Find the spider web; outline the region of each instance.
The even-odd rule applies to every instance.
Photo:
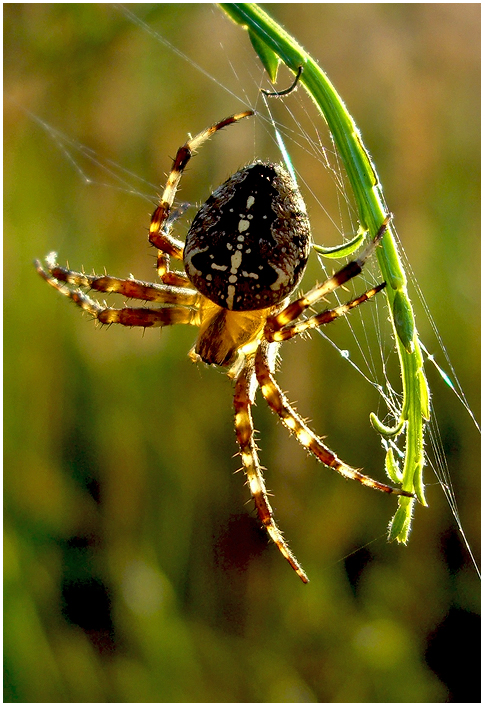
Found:
[[[403,397],[387,372],[395,354],[394,348],[388,344],[393,338],[384,307],[369,307],[372,323],[370,327],[362,307],[357,309],[356,317],[350,316],[345,319],[349,336],[347,345],[339,345],[333,333],[329,336],[324,328],[316,330],[358,374],[379,393],[383,409],[378,411],[378,416],[385,417],[387,412],[386,424],[392,427],[399,418]],[[284,103],[288,119],[277,126],[271,117],[278,145],[282,142],[280,135],[284,134],[286,142],[292,146],[288,152],[293,153],[296,145],[308,150],[334,179],[334,193],[337,203],[337,218],[330,213],[314,193],[302,174],[298,173],[298,180],[313,196],[331,224],[336,227],[344,242],[350,239],[344,224],[352,223],[350,236],[357,231],[356,211],[345,171],[330,135],[328,137],[330,148],[324,146],[321,137],[321,125],[317,125],[310,119],[315,132],[311,135],[286,97]],[[439,356],[444,362],[443,366],[439,365],[434,355],[430,353],[424,343],[420,342],[423,359],[437,371],[441,380],[453,393],[479,433],[479,424],[468,402],[436,323],[398,236],[397,245],[410,285],[411,298],[418,301],[431,329],[433,345],[440,352]],[[454,517],[460,534],[477,573],[481,574],[461,521],[457,501],[435,410],[431,401],[431,418],[427,426],[426,435],[429,441],[429,447],[425,452],[426,466],[431,468],[441,487]],[[372,286],[380,277],[375,263],[364,271],[362,279]],[[404,450],[394,441],[383,441],[384,449],[389,443],[399,459],[404,460]],[[331,275],[334,269],[329,270],[324,258],[318,254],[318,259],[325,276]],[[363,289],[362,284],[352,282],[350,286],[354,296]],[[339,304],[346,300],[338,291],[334,295]],[[271,104],[265,101],[268,111],[271,116]],[[310,116],[305,106],[304,111],[306,119]],[[285,145],[282,151],[285,158],[287,150]],[[288,128],[293,122],[294,130]],[[304,102],[300,99],[300,109]]]
[[[148,52],[152,42],[164,48],[168,54],[184,63],[188,73],[198,75],[200,80],[214,84],[222,95],[230,98],[228,113],[249,106],[256,109],[255,156],[259,156],[261,140],[276,159],[281,159],[281,143],[291,156],[291,160],[310,212],[315,241],[322,243],[323,232],[326,245],[346,242],[356,233],[358,226],[356,210],[342,165],[324,125],[302,89],[283,99],[265,99],[260,92],[260,88],[271,88],[242,31],[216,47],[219,66],[215,69],[207,61],[207,67],[182,51],[150,23],[125,6],[115,5],[113,9],[138,29],[144,36]],[[326,340],[338,358],[344,360],[364,382],[377,392],[379,403],[376,413],[390,424],[399,410],[401,401],[400,384],[387,310],[383,304],[356,309],[337,330],[318,330],[318,335]],[[62,131],[35,113],[27,110],[28,115],[44,132],[66,161],[78,175],[82,184],[115,191],[152,203],[159,187]],[[451,391],[477,428],[478,424],[468,403],[438,330],[401,245],[400,249],[411,285],[429,322],[434,339],[423,342],[422,350],[427,363],[438,371],[439,377]],[[428,430],[429,444],[427,460],[444,492],[460,532],[475,564],[461,521],[436,416],[434,410]],[[358,283],[350,282],[349,289],[357,295],[380,280],[376,264],[371,263]],[[323,279],[335,268],[334,262],[314,254],[313,278]],[[289,73],[281,69],[279,82],[292,81]],[[339,303],[351,298],[344,293],[336,293],[335,298]],[[307,177],[307,163],[313,163],[312,175]],[[402,456],[403,450],[394,444],[397,455]],[[219,9],[209,8],[214,16],[219,15]],[[237,52],[233,50],[232,42],[237,44]]]

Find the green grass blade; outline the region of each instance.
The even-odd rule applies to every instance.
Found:
[[[359,130],[340,97],[326,75],[312,58],[292,37],[255,3],[224,3],[219,6],[237,23],[241,25],[263,44],[294,72],[303,67],[300,83],[306,89],[327,124],[344,165],[356,200],[361,228],[372,236],[377,233],[388,213],[380,183],[369,155],[363,144]],[[426,506],[422,476],[424,461],[424,419],[429,419],[429,402],[428,389],[423,370],[423,363],[417,336],[413,310],[407,292],[406,278],[396,246],[392,221],[377,251],[377,259],[387,285],[386,289],[403,381],[403,403],[401,413],[394,429],[401,430],[405,422],[406,443],[402,485],[402,489],[415,493],[419,501]],[[389,538],[404,543],[408,540],[414,503],[412,499],[400,499],[398,511],[391,522]]]

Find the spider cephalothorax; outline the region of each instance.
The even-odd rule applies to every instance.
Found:
[[[171,211],[177,187],[186,164],[197,148],[215,132],[252,114],[249,110],[229,117],[205,130],[179,148],[160,201],[152,216],[149,235],[150,243],[158,249],[157,269],[162,285],[135,280],[85,274],[59,267],[53,253],[46,257],[46,268],[36,261],[38,272],[48,283],[103,324],[119,323],[126,326],[159,327],[180,323],[190,324],[198,328],[197,340],[190,354],[193,359],[228,368],[228,374],[235,382],[234,404],[236,433],[243,465],[260,520],[283,555],[305,583],[308,579],[287,545],[274,520],[256,450],[251,410],[258,386],[269,405],[299,442],[322,462],[344,476],[386,493],[413,495],[369,478],[340,460],[307,425],[288,401],[274,378],[276,351],[280,342],[332,321],[374,296],[385,284],[378,285],[349,302],[302,319],[303,314],[330,293],[358,274],[387,228],[387,219],[363,255],[349,263],[325,282],[290,302],[290,296],[302,278],[310,251],[310,227],[304,202],[292,177],[279,165],[257,161],[238,171],[211,195],[195,216],[184,244],[171,235],[172,216]],[[83,292],[82,287],[106,293],[110,292],[160,305],[154,308],[132,307],[113,308],[101,304]],[[170,269],[170,258],[184,263],[185,272]]]

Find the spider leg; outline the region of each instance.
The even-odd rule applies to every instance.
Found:
[[[246,111],[228,117],[214,124],[186,142],[177,152],[162,195],[158,205],[152,216],[149,231],[149,242],[158,249],[157,268],[158,273],[163,283],[183,286],[182,280],[186,280],[186,274],[179,271],[174,273],[170,271],[170,256],[179,261],[183,260],[183,250],[184,244],[170,235],[171,227],[170,214],[177,188],[185,168],[191,157],[201,145],[217,131],[248,116],[253,115],[253,111]]]
[[[157,327],[184,323],[198,326],[200,322],[200,313],[187,305],[196,306],[198,294],[191,291],[167,287],[161,292],[155,287],[139,281],[129,280],[122,280],[110,277],[100,278],[70,271],[53,265],[46,270],[36,261],[37,270],[47,283],[103,324],[117,323],[126,326]],[[101,304],[82,291],[79,286],[90,286],[93,282],[99,286],[95,289],[106,292],[117,292],[132,297],[171,304],[178,304],[179,306],[162,307],[157,309],[124,307],[116,309]],[[130,288],[133,284],[135,288],[136,296]],[[102,289],[102,280],[107,288]]]
[[[360,257],[348,263],[322,284],[318,285],[301,297],[292,302],[279,313],[269,318],[265,330],[265,335],[268,340],[272,342],[275,333],[298,318],[308,308],[362,272],[365,263],[374,251],[387,230],[391,215],[388,215],[376,235],[371,242],[363,252]]]
[[[122,279],[106,275],[102,276],[90,275],[70,270],[59,266],[55,260],[55,254],[51,253],[46,259],[46,270],[39,261],[35,261],[36,269],[43,278],[62,293],[66,294],[65,290],[59,288],[56,283],[63,282],[74,288],[86,287],[103,293],[117,293],[129,298],[166,304],[175,304],[185,306],[197,307],[200,300],[200,294],[194,289],[148,283],[132,278]]]
[[[178,324],[191,324],[195,326],[199,326],[199,317],[198,313],[183,307],[174,307],[157,309],[141,308],[117,308],[101,307],[96,314],[96,318],[103,324],[120,324],[128,327],[139,326],[144,328],[155,327],[161,327]]]
[[[270,341],[276,341],[280,342],[291,338],[302,333],[307,330],[318,327],[331,322],[337,318],[346,314],[352,309],[370,299],[385,287],[386,283],[381,284],[367,291],[358,297],[344,304],[338,306],[334,308],[325,310],[317,315],[310,317],[293,325],[289,324],[276,331],[272,331],[267,339]]]
[[[149,241],[158,248],[157,261],[156,269],[159,277],[164,284],[182,287],[187,287],[190,283],[185,272],[178,270],[174,271],[170,269],[170,258],[183,261],[183,243],[166,232],[160,230],[153,239],[150,233]]]
[[[290,404],[272,374],[271,366],[268,359],[267,346],[263,341],[256,354],[255,361],[255,373],[264,397],[270,407],[281,419],[284,424],[296,437],[302,446],[309,451],[324,464],[340,473],[344,477],[358,481],[364,485],[386,493],[414,497],[414,494],[390,486],[374,480],[348,465],[338,458],[335,453],[323,444],[320,438],[308,427],[300,416]]]
[[[255,503],[258,515],[268,534],[282,554],[305,584],[308,580],[307,576],[290,550],[274,520],[272,508],[269,503],[267,493],[254,439],[254,430],[251,412],[251,406],[254,402],[254,398],[256,389],[253,366],[246,364],[236,379],[234,399],[235,415],[235,427],[242,460],[251,493]]]

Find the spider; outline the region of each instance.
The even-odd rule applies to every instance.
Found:
[[[234,381],[235,430],[243,466],[260,521],[287,561],[305,584],[308,578],[289,548],[274,519],[257,453],[251,410],[258,386],[270,407],[299,442],[321,462],[346,477],[383,492],[408,496],[413,495],[372,479],[345,463],[317,437],[288,401],[274,377],[277,350],[281,342],[328,323],[368,300],[385,287],[385,283],[375,286],[350,302],[301,318],[311,307],[358,274],[386,231],[389,216],[371,243],[358,258],[348,263],[325,282],[296,299],[290,297],[303,277],[311,246],[310,226],[304,202],[294,180],[282,166],[268,162],[256,161],[239,170],[209,196],[194,218],[184,243],[171,236],[172,224],[178,214],[172,207],[181,176],[191,157],[204,142],[219,130],[252,115],[254,111],[245,111],[228,117],[189,139],[177,152],[162,195],[151,218],[148,241],[158,249],[157,270],[161,285],[138,280],[92,275],[60,267],[53,252],[46,257],[44,267],[36,260],[37,271],[48,283],[101,323],[144,327],[162,327],[175,324],[189,324],[198,328],[197,340],[189,355],[192,360],[226,368],[228,376]],[[92,298],[81,288],[122,295],[127,298],[155,303],[158,307],[109,307]],[[170,268],[171,259],[183,263],[185,271]]]

